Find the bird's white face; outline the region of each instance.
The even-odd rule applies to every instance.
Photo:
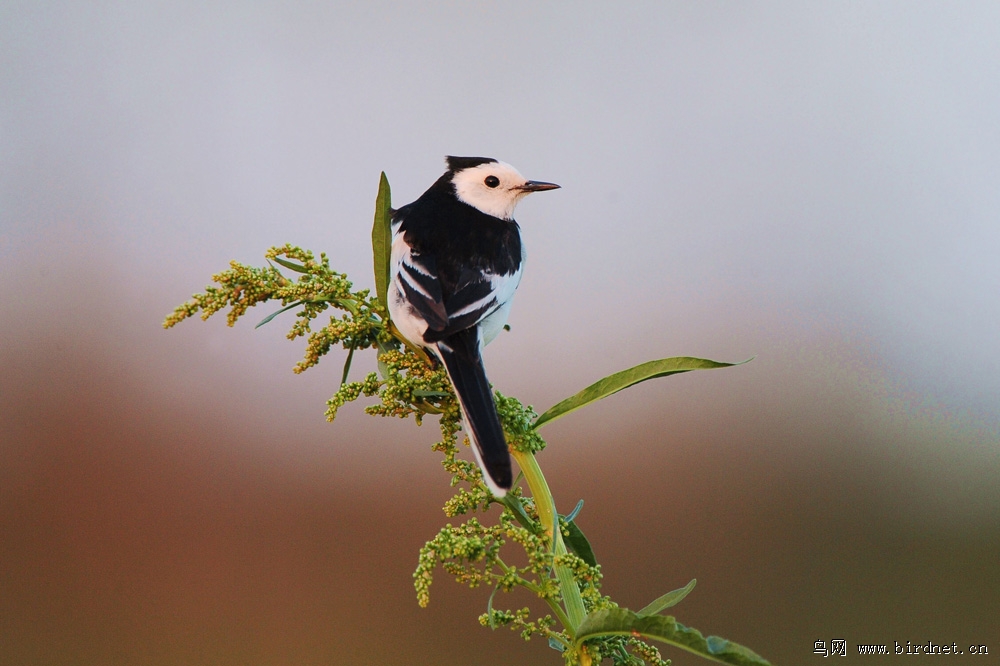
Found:
[[[531,183],[512,166],[503,162],[492,162],[461,170],[455,173],[452,180],[459,199],[485,213],[499,218],[508,220],[512,218],[514,209],[519,200],[532,191],[544,188],[532,188]]]

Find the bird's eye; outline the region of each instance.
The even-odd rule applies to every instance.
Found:
[[[499,186],[500,180],[496,176],[490,175],[485,178],[484,182],[487,187],[491,188],[495,188]]]

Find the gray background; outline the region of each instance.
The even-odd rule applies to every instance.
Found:
[[[681,622],[749,645],[775,663],[805,663],[817,639],[857,642],[984,643],[999,653],[1000,443],[1000,268],[1000,47],[1000,10],[995,3],[325,3],[7,3],[0,4],[0,277],[0,663],[242,664],[383,663],[445,664],[562,663],[542,642],[477,626],[490,591],[460,589],[440,571],[428,610],[417,609],[410,580],[418,549],[445,522],[438,507],[450,495],[435,453],[436,425],[372,420],[355,404],[329,425],[321,415],[339,380],[341,351],[300,377],[290,372],[303,347],[284,340],[288,316],[254,332],[259,311],[231,331],[220,320],[161,330],[162,317],[233,260],[260,264],[266,247],[289,242],[324,252],[360,286],[371,286],[370,227],[379,171],[388,172],[397,206],[416,198],[442,171],[444,154],[495,156],[564,189],[530,197],[517,210],[530,258],[507,333],[486,351],[496,388],[543,409],[606,374],[652,358],[687,354],[752,364],[646,383],[544,429],[550,446],[540,458],[563,512],[586,498],[580,520],[605,568],[605,591],[633,609],[697,576],[698,588],[675,611]],[[666,649],[679,666],[700,660]],[[354,377],[374,365],[367,357],[355,363]]]

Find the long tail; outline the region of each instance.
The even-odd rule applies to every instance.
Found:
[[[510,456],[480,353],[478,325],[452,335],[438,342],[436,346],[458,397],[466,428],[478,463],[483,471],[484,480],[492,492],[502,498],[512,486],[512,470]]]

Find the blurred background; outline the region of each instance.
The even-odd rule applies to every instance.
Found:
[[[542,410],[606,374],[656,357],[691,355],[750,364],[645,383],[544,428],[550,446],[539,458],[563,512],[585,498],[579,520],[604,568],[606,592],[633,609],[697,577],[695,592],[673,610],[684,624],[746,644],[776,664],[808,663],[816,640],[846,639],[852,664],[858,643],[986,644],[991,656],[962,660],[983,665],[1000,654],[1000,346],[1000,77],[1000,6],[995,3],[644,3],[34,2],[0,4],[0,539],[0,664],[561,664],[545,643],[477,625],[491,591],[462,589],[439,570],[428,609],[417,608],[411,578],[419,549],[446,521],[439,507],[451,493],[436,453],[436,422],[373,420],[354,403],[329,425],[322,413],[340,378],[343,351],[302,375],[291,374],[304,344],[285,341],[290,315],[254,331],[261,309],[230,330],[222,319],[161,329],[163,317],[234,260],[261,265],[266,248],[288,242],[324,252],[361,287],[371,287],[370,228],[379,172],[387,171],[397,206],[414,199],[443,172],[445,154],[493,156],[564,189],[531,197],[517,211],[530,258],[512,315],[512,329],[486,351],[495,387]],[[707,662],[665,647],[678,666]],[[517,594],[496,604],[519,608],[533,600]],[[354,378],[375,365],[369,356],[355,360]]]

